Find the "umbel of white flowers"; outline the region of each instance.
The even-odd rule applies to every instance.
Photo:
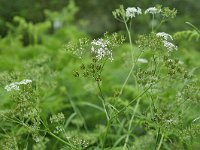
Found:
[[[126,17],[130,18],[128,17],[132,18],[136,16],[136,13],[138,15],[142,14],[142,12],[140,8],[139,7],[135,8],[137,7],[128,7],[126,10]]]
[[[177,50],[178,49],[177,46],[176,46],[172,43],[164,40],[163,43],[164,43],[164,47],[165,47],[170,51]]]
[[[91,43],[92,47],[91,48],[91,52],[95,54],[98,61],[101,60],[106,57],[111,61],[113,60],[112,54],[112,50],[108,48],[108,45],[111,43],[107,40],[105,40],[101,38],[97,40],[94,39]]]
[[[163,32],[159,32],[155,35],[158,37],[162,38],[162,40],[165,48],[166,47],[168,50],[169,51],[177,50],[178,49],[177,46],[176,46],[172,43],[167,40],[169,40],[173,41],[173,39],[171,35],[167,33]]]
[[[156,35],[159,37],[163,38],[165,40],[169,40],[167,39],[173,40],[172,36],[171,35],[164,32],[158,32]]]
[[[153,15],[156,14],[160,13],[161,11],[162,10],[155,7],[151,7],[147,9],[146,8],[145,14],[149,14],[148,13]]]
[[[14,82],[10,84],[5,86],[5,90],[9,91],[7,92],[14,90],[20,90],[19,85],[25,85],[32,82],[32,80],[26,79],[23,80],[19,82]]]

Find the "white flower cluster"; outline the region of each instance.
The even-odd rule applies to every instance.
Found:
[[[23,80],[19,82],[14,82],[10,84],[5,86],[5,90],[9,91],[7,92],[14,90],[19,90],[19,88],[20,90],[19,85],[24,85],[32,82],[32,80],[26,79]]]
[[[59,126],[61,125],[57,126],[56,126],[54,131],[53,132],[57,134],[65,131],[63,127],[64,126]]]
[[[152,14],[154,14],[152,15],[157,14],[161,12],[161,9],[157,9],[156,7],[151,7],[147,9],[146,8],[145,14],[149,14],[147,13]]]
[[[172,36],[171,35],[164,32],[158,32],[156,35],[159,37],[163,38],[165,40],[169,40],[167,39],[173,40]]]
[[[132,18],[135,17],[136,14],[140,15],[141,13],[142,15],[142,12],[140,8],[139,7],[135,8],[137,7],[128,7],[126,10],[126,17],[130,18],[128,17]]]
[[[52,115],[52,117],[50,117],[50,122],[53,123],[62,123],[65,119],[65,117],[63,113],[61,113],[63,112],[59,113],[56,115]]]
[[[113,59],[112,54],[112,50],[109,49],[108,46],[110,43],[110,42],[101,38],[97,40],[94,39],[91,43],[92,47],[91,48],[92,53],[93,53],[95,54],[98,61],[104,58],[104,57],[108,57],[108,58],[111,62]]]
[[[165,47],[170,51],[177,50],[178,49],[177,46],[176,46],[172,43],[164,40],[163,43],[164,43],[164,47]]]
[[[171,35],[164,32],[160,32],[156,34],[158,36],[156,37],[161,37],[163,41],[164,45],[164,47],[165,47],[170,51],[177,50],[178,49],[177,46],[176,46],[172,43],[167,40],[173,40],[172,36]]]

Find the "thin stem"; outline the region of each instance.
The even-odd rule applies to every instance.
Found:
[[[130,22],[130,27],[129,29],[127,23],[124,18],[124,22],[128,35],[129,41],[130,47],[131,45],[131,49],[132,63],[134,60],[133,54],[134,56],[133,51],[133,47],[131,35],[130,29],[131,29],[131,25],[132,19]],[[119,97],[121,95],[125,86],[127,82],[130,77],[131,73],[132,74],[135,64],[134,66],[134,62],[129,73],[125,80],[119,93]]]
[[[109,120],[109,118],[110,118],[106,107],[105,100],[104,96],[103,95],[99,81],[97,81],[97,83],[99,90],[100,94],[100,98],[102,102],[103,107],[106,115],[107,120]]]
[[[102,102],[103,107],[106,115],[107,120],[106,131],[103,137],[102,146],[102,150],[104,149],[105,145],[105,143],[110,126],[111,122],[111,121],[107,110],[105,102],[105,98],[104,98],[100,84],[99,80],[98,82],[97,80],[97,85],[99,89],[100,94],[100,98]]]
[[[111,121],[115,118],[129,106],[136,100],[138,99],[145,94],[148,90],[149,89],[150,89],[152,85],[151,85],[147,88],[140,94],[136,97],[124,107],[113,116],[109,118],[106,128],[106,131],[104,136],[102,145],[102,149],[104,149],[106,137],[107,137],[108,131],[110,127],[111,123]],[[134,115],[135,117],[135,114]]]
[[[124,146],[124,150],[126,149],[128,143],[131,130],[132,124],[134,118],[139,105],[140,99],[140,97],[137,101],[136,105],[134,109],[133,114],[130,121],[128,129],[128,133],[125,140]]]
[[[49,130],[45,130],[45,132],[47,132],[55,138],[61,142],[67,145],[72,147],[72,145],[71,145],[67,142],[62,139],[54,134],[50,131]],[[14,122],[19,124],[27,128],[29,127],[24,123],[19,121],[17,121],[11,118],[7,117],[9,119]],[[42,120],[41,121],[42,123],[46,129],[48,129],[45,124],[44,124]],[[43,130],[38,130],[41,131]],[[5,115],[5,117],[6,117],[6,116]]]
[[[41,118],[40,121],[45,128],[45,130],[39,130],[45,132],[46,132],[51,135],[51,136],[55,138],[59,141],[63,143],[72,148],[73,146],[74,149],[78,149],[76,147],[72,145],[68,142],[59,137],[50,131],[49,129],[43,121]]]
[[[129,106],[136,100],[140,98],[142,96],[147,92],[149,88],[151,88],[152,85],[151,85],[140,94],[136,97],[134,97],[136,98],[132,100],[129,104],[124,107],[118,112],[113,116],[109,118],[108,123],[107,121],[106,131],[104,136],[102,145],[102,149],[104,149],[105,143],[106,138],[111,124],[111,121],[115,118]]]
[[[119,95],[119,97],[122,93],[126,84],[128,81],[133,71],[135,64],[133,64],[130,71],[129,71],[128,75],[125,80],[120,90]]]
[[[194,29],[200,34],[200,30],[195,26],[189,22],[186,22],[186,24],[187,24],[193,28]]]
[[[153,77],[156,73],[157,69],[157,64],[155,55],[153,55],[154,67],[155,67],[153,73]]]
[[[115,118],[128,107],[136,100],[144,95],[152,86],[152,84],[147,88],[142,92],[142,93],[137,96],[125,106],[120,110],[111,118],[109,119],[111,120]]]
[[[71,145],[67,142],[54,134],[50,131],[47,131],[48,133],[59,141],[69,146],[70,147],[72,147],[72,145]],[[74,145],[73,148],[75,148]]]
[[[166,20],[162,20],[158,26],[156,27],[155,31],[157,31],[161,26],[165,21],[166,23]]]
[[[129,43],[131,47],[132,61],[134,60],[133,53],[133,47],[131,34],[130,29],[129,29],[126,21],[125,20],[124,18],[124,23],[128,34],[129,42]],[[131,23],[130,26],[131,28]],[[131,19],[131,21],[132,21],[132,20]]]
[[[122,93],[124,89],[124,88],[128,81],[133,71],[133,70],[137,63],[137,59],[141,56],[142,53],[139,54],[138,57],[137,56],[135,60],[134,60],[133,45],[132,41],[131,34],[130,30],[132,25],[132,18],[130,21],[129,27],[128,29],[127,21],[124,19],[123,18],[125,26],[128,34],[129,42],[129,43],[131,47],[132,61],[132,65],[130,70],[121,88],[118,96],[120,96]]]
[[[156,150],[160,150],[164,137],[164,135],[162,135],[158,146]]]
[[[102,145],[102,149],[104,149],[105,145],[105,143],[107,136],[110,126],[111,122],[108,111],[106,107],[106,104],[104,96],[100,85],[100,81],[99,80],[95,81],[97,82],[97,84],[99,91],[99,97],[102,102],[103,108],[106,115],[107,120],[106,131],[103,137]],[[106,62],[106,59],[103,64],[102,68],[100,72],[100,76],[101,75],[103,68]]]
[[[131,30],[132,26],[132,19],[131,17],[129,24],[129,32]]]
[[[83,124],[86,131],[88,131],[87,125],[85,120],[83,116],[78,107],[77,107],[68,93],[66,93],[66,95],[75,113],[83,120],[84,124]]]
[[[106,138],[107,138],[107,135],[110,128],[111,123],[111,119],[109,119],[107,123],[106,130],[105,134],[104,134],[102,146],[102,150],[104,150]]]
[[[19,150],[17,142],[15,137],[13,135],[13,139],[15,150]]]
[[[103,95],[101,87],[99,81],[97,81],[97,85],[99,90],[100,96],[104,101],[105,99]]]
[[[118,96],[120,96],[122,93],[126,84],[128,81],[128,80],[130,77],[132,73],[134,68],[137,64],[137,61],[140,56],[141,56],[142,52],[138,55],[138,58],[137,56],[132,66],[130,71],[129,72],[129,73],[124,82],[121,88]]]

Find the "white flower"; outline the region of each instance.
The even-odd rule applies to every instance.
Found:
[[[148,60],[147,60],[143,58],[138,58],[138,60],[137,61],[141,63],[148,63]]]
[[[5,90],[9,91],[7,92],[14,90],[19,90],[19,86],[18,86],[17,82],[13,82],[15,83],[12,83],[8,85],[5,86]]]
[[[135,8],[137,7],[128,7],[126,10],[126,17],[130,18],[128,17],[132,18],[135,17],[136,14],[140,15],[141,13],[142,15],[142,12],[140,8],[139,7]]]
[[[26,79],[23,80],[19,82],[14,82],[10,84],[5,86],[5,90],[9,91],[7,92],[14,90],[20,90],[19,85],[23,85],[22,84],[24,85],[32,82],[32,80]]]
[[[97,40],[93,40],[91,43],[92,47],[91,48],[92,54],[93,52],[96,56],[97,60],[100,60],[104,58],[104,57],[108,57],[108,58],[111,62],[113,59],[112,54],[112,50],[109,49],[108,46],[110,43],[110,42],[101,38]]]
[[[151,7],[147,9],[146,8],[145,14],[149,13],[150,14],[154,14],[152,15],[157,14],[161,12],[161,9],[157,9],[156,7]]]
[[[161,37],[162,39],[162,43],[163,41],[164,47],[165,47],[170,51],[177,50],[178,49],[177,46],[176,46],[172,43],[167,40],[173,40],[172,36],[171,35],[164,32],[159,32],[155,35],[158,37]]]
[[[156,35],[159,37],[163,38],[165,40],[169,40],[167,39],[173,40],[172,36],[171,35],[164,32],[158,32]]]
[[[178,49],[177,46],[176,46],[170,42],[169,42],[165,40],[162,42],[164,43],[164,47],[165,47],[170,51],[177,50]]]
[[[27,84],[32,82],[32,80],[26,79],[23,80],[17,83],[21,85],[22,84]]]

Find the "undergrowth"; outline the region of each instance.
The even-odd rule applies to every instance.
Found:
[[[200,98],[199,62],[190,63],[193,59],[184,54],[184,47],[179,48],[179,40],[183,38],[199,41],[199,29],[188,23],[194,30],[178,32],[172,35],[160,30],[161,25],[175,18],[177,10],[159,5],[144,10],[138,7],[130,7],[126,9],[122,6],[112,12],[115,19],[124,24],[126,34],[116,33],[106,33],[98,39],[92,39],[73,25],[74,16],[78,9],[72,0],[69,5],[60,13],[46,11],[47,20],[42,23],[34,24],[16,16],[14,20],[19,24],[17,26],[9,24],[10,33],[0,41],[1,66],[0,81],[1,98],[0,111],[0,149],[7,150],[35,149],[33,150],[58,149],[92,149],[121,149],[139,149],[146,150],[152,149],[159,150],[164,149],[168,150],[175,149],[199,149],[200,117],[198,113]],[[146,22],[149,33],[141,35],[134,35],[134,18],[145,16],[152,17],[151,22]],[[133,36],[138,37],[133,41]],[[69,16],[63,17],[64,13]]]

